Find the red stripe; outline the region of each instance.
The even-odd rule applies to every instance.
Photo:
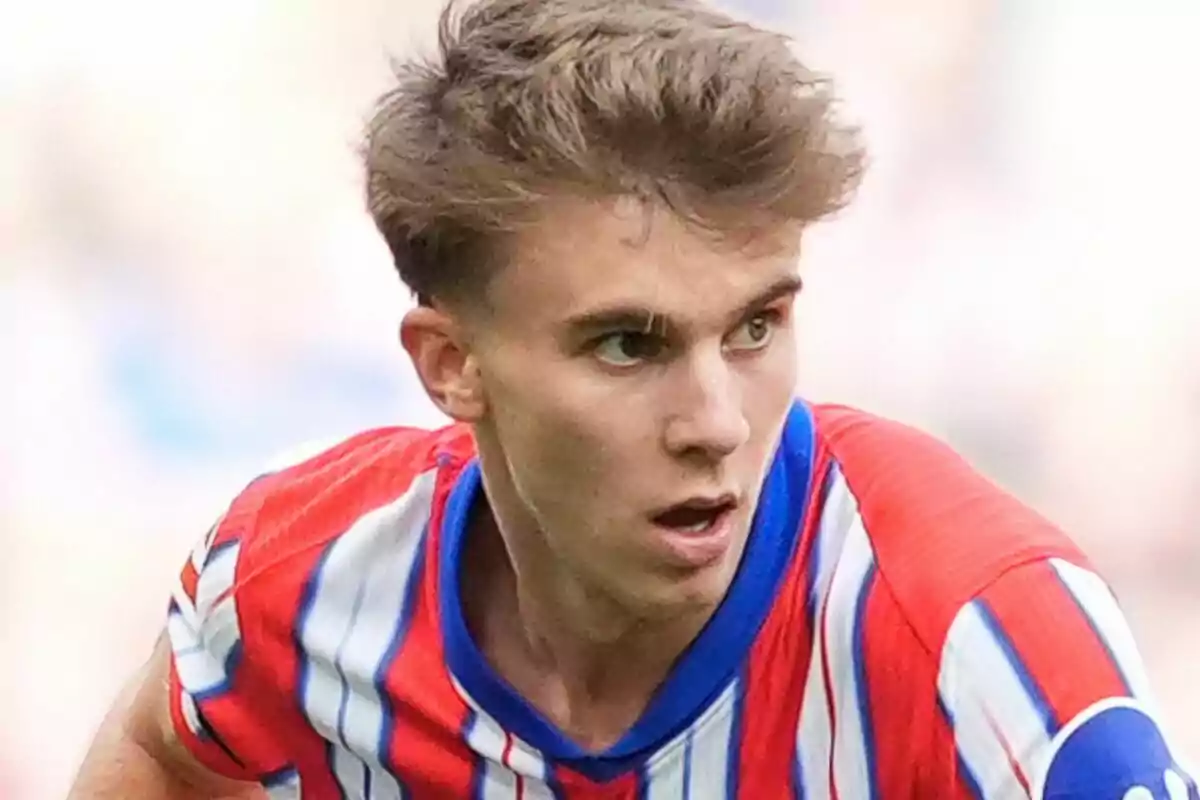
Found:
[[[180,577],[185,596],[189,599],[194,609],[196,602],[198,587],[199,573],[190,557],[183,567]]]
[[[955,735],[947,718],[939,712],[933,724],[932,737],[929,748],[929,761],[914,763],[916,789],[909,796],[945,798],[949,800],[978,800],[963,774],[958,756]]]
[[[233,761],[213,740],[200,738],[189,729],[183,709],[182,687],[172,658],[168,678],[170,712],[175,731],[179,740],[198,761],[216,774],[238,780],[254,780],[257,776],[251,771]]]
[[[778,797],[783,788],[791,785],[797,733],[808,672],[812,665],[813,640],[810,620],[816,617],[815,609],[810,609],[805,567],[816,548],[821,512],[819,487],[814,480],[814,489],[806,511],[797,551],[774,605],[751,651],[745,672],[739,765],[739,794],[745,798]],[[813,471],[814,476],[827,475],[829,462],[825,454],[818,454]]]
[[[850,409],[826,405],[816,407],[818,424],[857,499],[864,522],[871,534],[877,562],[892,592],[932,654],[937,654],[958,611],[1001,574],[1020,565],[1051,557],[1080,560],[1079,550],[1055,526],[991,483],[945,444],[913,428]]]
[[[578,773],[564,768],[560,768],[555,772],[563,800],[635,800],[638,792],[638,780],[636,774],[629,772],[603,783],[593,781]]]
[[[947,748],[939,730],[943,724],[937,701],[937,665],[917,637],[881,575],[869,590],[862,622],[865,627],[863,654],[872,729],[863,732],[873,747],[875,772],[880,796],[885,798],[910,796],[916,786],[923,790],[922,796],[942,796],[946,787],[953,785],[956,759],[952,744]]]
[[[1040,688],[1059,726],[1065,725],[1078,714],[1102,699],[1127,696],[1124,680],[1105,645],[1051,565],[1043,561],[1011,571],[986,590],[981,598],[997,620],[1035,684]]]
[[[464,730],[470,710],[453,685],[445,661],[445,650],[438,617],[438,600],[434,589],[437,579],[442,520],[446,497],[459,473],[455,467],[440,471],[430,523],[421,585],[412,594],[417,604],[407,638],[386,679],[386,688],[408,711],[397,719],[391,752],[394,762],[407,774],[421,777],[421,781],[409,786],[418,797],[427,792],[434,796],[469,797],[477,756],[466,744]]]

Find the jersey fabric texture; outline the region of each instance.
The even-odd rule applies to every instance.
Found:
[[[1062,532],[981,477],[944,445],[913,429],[848,408],[795,404],[764,485],[743,560],[725,600],[625,737],[603,753],[583,752],[511,689],[477,649],[464,622],[457,581],[469,510],[482,493],[480,472],[466,428],[371,430],[253,481],[232,503],[186,563],[169,610],[172,715],[180,738],[201,761],[219,774],[262,783],[271,799],[350,800],[647,798],[651,800],[767,799],[1200,800],[1159,725],[1131,633],[1111,592]]]

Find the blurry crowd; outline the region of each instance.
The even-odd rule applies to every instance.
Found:
[[[233,488],[271,454],[296,443],[384,423],[437,423],[396,342],[396,323],[409,303],[363,210],[354,144],[373,97],[388,84],[387,54],[429,47],[435,0],[247,0],[192,4],[139,0],[14,2],[0,5],[0,544],[0,718],[0,798],[57,798],[122,679],[149,652],[177,569]],[[991,476],[1071,530],[1112,580],[1134,621],[1173,728],[1195,758],[1200,749],[1200,693],[1188,675],[1200,649],[1190,641],[1200,603],[1200,492],[1200,247],[1191,217],[1200,180],[1200,116],[1193,113],[1200,6],[1163,0],[906,0],[724,0],[734,11],[790,29],[813,64],[838,78],[849,114],[862,122],[874,162],[856,206],[810,237],[802,311],[803,394],[849,402],[917,424],[949,440]]]

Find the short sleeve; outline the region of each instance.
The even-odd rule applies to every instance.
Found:
[[[960,610],[951,625],[942,653],[938,682],[940,700],[952,729],[963,781],[972,796],[989,800],[1131,800],[1200,800],[1194,780],[1188,776],[1160,723],[1133,635],[1115,597],[1103,580],[1090,570],[1064,560],[1046,559],[1009,569]]]
[[[247,725],[254,711],[235,691],[243,653],[237,594],[234,589],[241,546],[219,523],[195,548],[181,571],[170,601],[167,628],[171,649],[170,691],[172,715],[177,735],[199,761],[215,772],[233,779],[250,780],[257,777],[246,756],[235,751],[231,743],[239,738],[238,729]]]

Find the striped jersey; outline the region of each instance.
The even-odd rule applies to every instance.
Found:
[[[255,480],[243,490],[187,560],[169,609],[172,714],[179,736],[200,761],[222,775],[261,783],[271,798],[378,800],[453,798],[519,800],[803,798],[807,800],[981,799],[1200,800],[1157,720],[1133,638],[1113,595],[1063,533],[977,474],[948,448],[915,430],[850,408],[796,403],[773,458],[740,567],[721,605],[623,738],[605,752],[584,752],[513,691],[482,656],[464,622],[457,579],[468,513],[483,491],[471,436],[465,428],[372,430]]]

